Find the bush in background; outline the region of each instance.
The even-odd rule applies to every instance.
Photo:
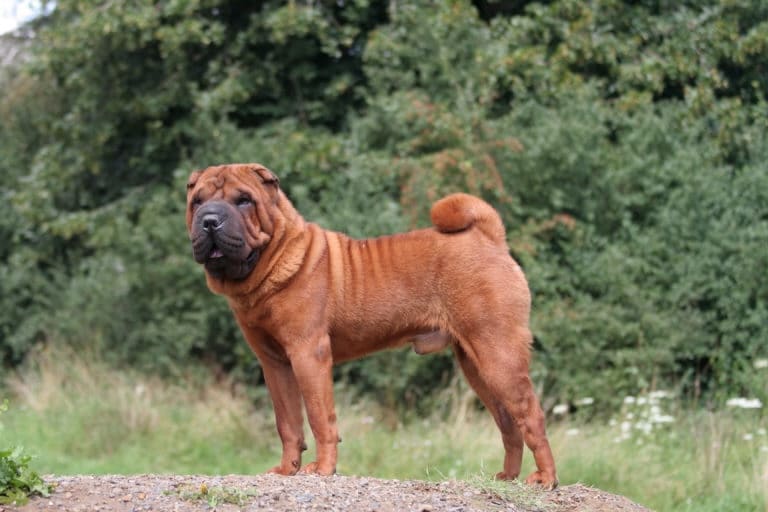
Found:
[[[0,102],[0,171],[3,175],[0,260],[0,358],[5,367],[17,366],[35,345],[56,340],[77,347],[93,343],[116,362],[166,374],[178,373],[190,361],[201,360],[217,371],[258,382],[259,372],[222,301],[206,291],[201,273],[190,257],[183,224],[183,183],[190,170],[225,161],[261,161],[278,173],[288,194],[308,219],[362,237],[426,225],[430,202],[456,189],[481,195],[499,209],[506,222],[511,252],[524,266],[534,293],[535,377],[548,405],[578,396],[602,396],[606,405],[623,393],[669,387],[708,404],[736,394],[768,399],[768,380],[751,366],[765,357],[768,334],[768,202],[766,181],[768,62],[767,7],[757,0],[670,3],[562,0],[546,3],[510,1],[326,2],[252,2],[216,0],[87,4],[61,0],[33,34],[30,60],[3,71],[4,96]],[[430,388],[444,386],[455,371],[449,356],[419,358],[402,351],[346,365],[336,372],[354,388],[394,405],[421,405]]]

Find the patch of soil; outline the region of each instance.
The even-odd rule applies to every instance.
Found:
[[[101,511],[132,512],[180,512],[214,510],[222,512],[247,511],[283,511],[428,512],[498,511],[519,512],[649,512],[645,508],[624,498],[578,484],[561,487],[552,492],[534,491],[525,486],[513,486],[501,492],[458,481],[432,482],[387,480],[372,478],[340,476],[326,477],[306,476],[282,477],[274,475],[238,476],[137,475],[133,476],[49,476],[44,479],[56,487],[50,497],[35,497],[26,505],[18,507],[0,505],[0,512],[64,511],[69,512]]]

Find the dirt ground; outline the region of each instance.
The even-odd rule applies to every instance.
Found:
[[[522,485],[486,486],[454,481],[436,482],[385,480],[373,478],[340,476],[328,477],[305,476],[281,477],[273,475],[243,476],[236,475],[220,476],[139,475],[135,476],[49,476],[44,479],[56,486],[50,497],[35,497],[26,505],[19,507],[0,505],[0,512],[66,511],[79,512],[114,511],[118,512],[255,511],[288,511],[425,512],[500,511],[523,512],[604,512],[610,511],[647,512],[647,509],[624,498],[578,484],[561,487],[551,492],[539,491]]]

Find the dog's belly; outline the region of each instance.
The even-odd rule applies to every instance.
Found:
[[[408,338],[370,338],[366,340],[350,340],[342,338],[332,337],[332,351],[334,363],[339,363],[360,358],[370,353],[386,349],[395,348],[405,345],[408,341]]]
[[[357,336],[332,336],[332,350],[334,362],[337,363],[360,358],[373,352],[401,347],[411,344],[415,352],[420,355],[436,353],[448,347],[455,340],[451,335],[438,329],[429,330],[421,329],[411,329],[386,336],[374,335],[364,338]]]

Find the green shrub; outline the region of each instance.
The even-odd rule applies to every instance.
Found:
[[[27,455],[21,447],[9,448],[0,445],[0,504],[22,505],[28,501],[29,496],[36,494],[47,497],[51,489],[36,472],[30,468],[31,456]],[[0,404],[0,415],[8,410],[7,400]],[[0,431],[3,426],[0,422]]]

